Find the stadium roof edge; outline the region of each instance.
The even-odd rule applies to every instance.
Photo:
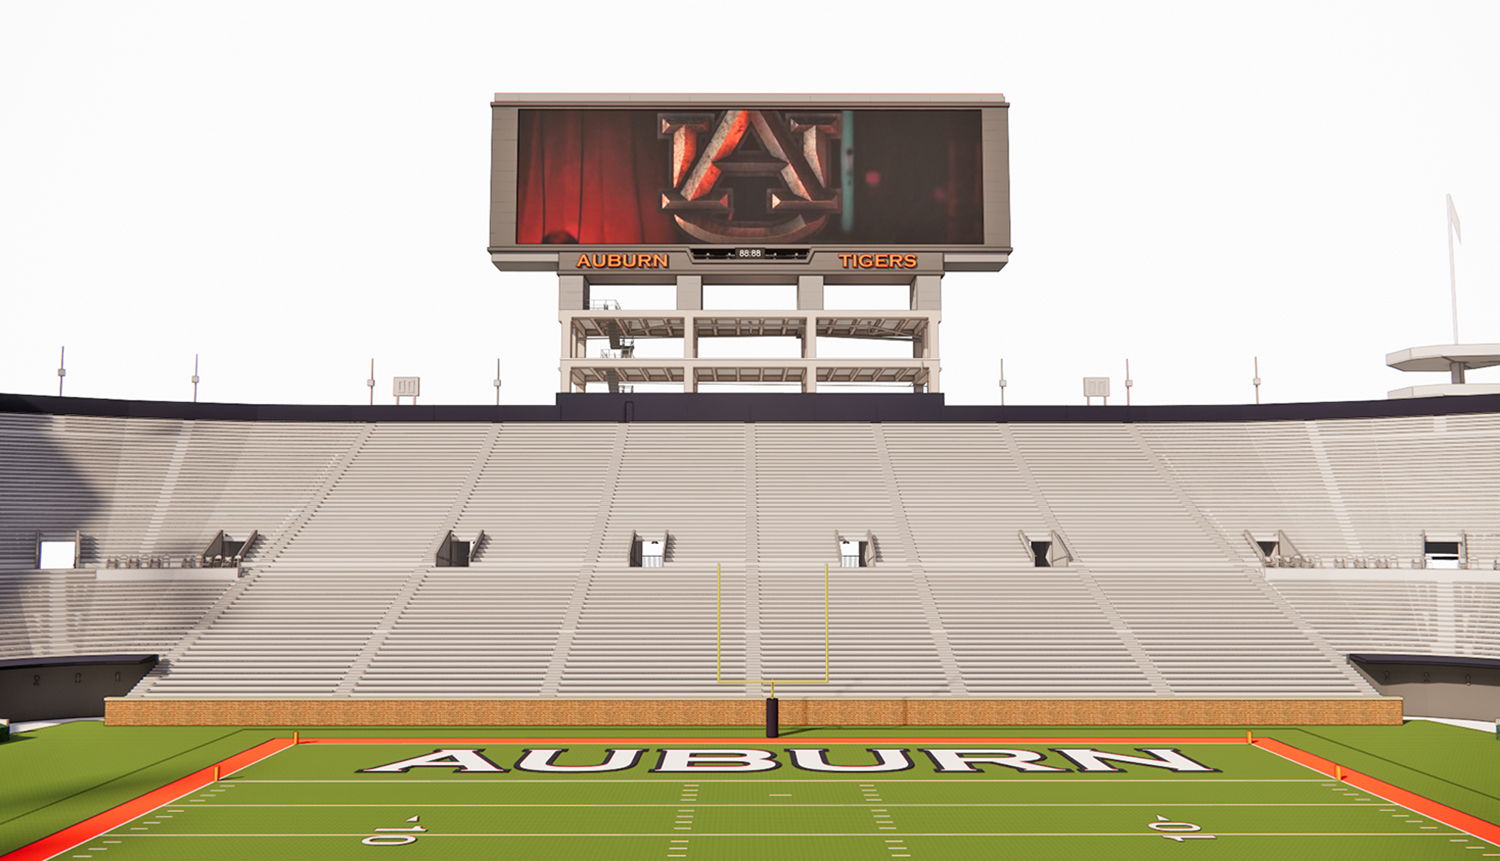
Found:
[[[835,106],[840,108],[863,107],[885,108],[988,107],[1009,107],[1003,93],[904,93],[892,94],[870,93],[781,93],[518,93],[496,92],[490,105],[513,107],[619,107],[722,106],[727,103],[747,107],[766,106],[778,108]]]
[[[1169,423],[1290,421],[1500,413],[1500,395],[1311,403],[1123,406],[1049,405],[946,405],[943,394],[732,393],[557,394],[554,405],[328,405],[203,403],[101,399],[0,393],[0,413],[239,421],[332,422],[856,422]]]
[[[40,655],[0,660],[0,670],[64,667],[72,666],[157,664],[160,659],[159,654],[91,654],[54,656]]]

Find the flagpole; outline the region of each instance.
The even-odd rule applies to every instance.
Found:
[[[1456,286],[1456,272],[1454,242],[1455,233],[1461,243],[1461,226],[1451,194],[1446,199],[1447,206],[1448,228],[1447,234],[1450,265],[1450,281],[1452,296],[1454,342],[1455,346],[1460,343],[1459,338]]]

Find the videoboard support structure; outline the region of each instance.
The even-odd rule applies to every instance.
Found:
[[[490,258],[503,271],[550,271],[558,275],[562,392],[587,391],[588,384],[668,383],[692,393],[705,383],[792,383],[805,392],[836,383],[910,385],[915,392],[940,392],[941,278],[949,271],[999,271],[1008,261],[1010,238],[1007,109],[1003,95],[849,95],[496,94],[493,109]],[[720,284],[797,286],[797,310],[704,310],[703,286]],[[793,336],[802,342],[798,359],[707,359],[698,350],[704,337]],[[828,285],[907,285],[908,309],[826,311],[824,287]],[[591,300],[594,285],[676,285],[675,308],[623,309]],[[818,337],[910,342],[911,359],[819,358]],[[682,358],[639,358],[632,347],[638,339],[681,339]]]

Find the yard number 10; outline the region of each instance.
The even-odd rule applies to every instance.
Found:
[[[361,841],[363,845],[378,846],[393,846],[406,845],[417,841],[416,833],[425,833],[426,829],[419,825],[403,828],[374,828],[376,834]],[[405,820],[410,823],[418,822],[418,815]]]
[[[1148,827],[1159,832],[1171,832],[1160,834],[1163,838],[1180,842],[1189,839],[1216,839],[1215,835],[1208,834],[1188,833],[1201,831],[1201,826],[1184,822],[1170,821],[1166,817],[1158,815],[1156,822],[1149,823]]]

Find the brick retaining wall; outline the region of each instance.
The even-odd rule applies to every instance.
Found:
[[[106,724],[120,726],[218,725],[237,726],[757,726],[764,722],[764,702],[760,700],[402,699],[327,698],[299,699],[127,698],[106,699]],[[1403,702],[1399,697],[1361,698],[1272,698],[1194,699],[1174,698],[1094,699],[780,700],[780,723],[785,726],[1109,726],[1146,726],[1399,725],[1403,719]]]

